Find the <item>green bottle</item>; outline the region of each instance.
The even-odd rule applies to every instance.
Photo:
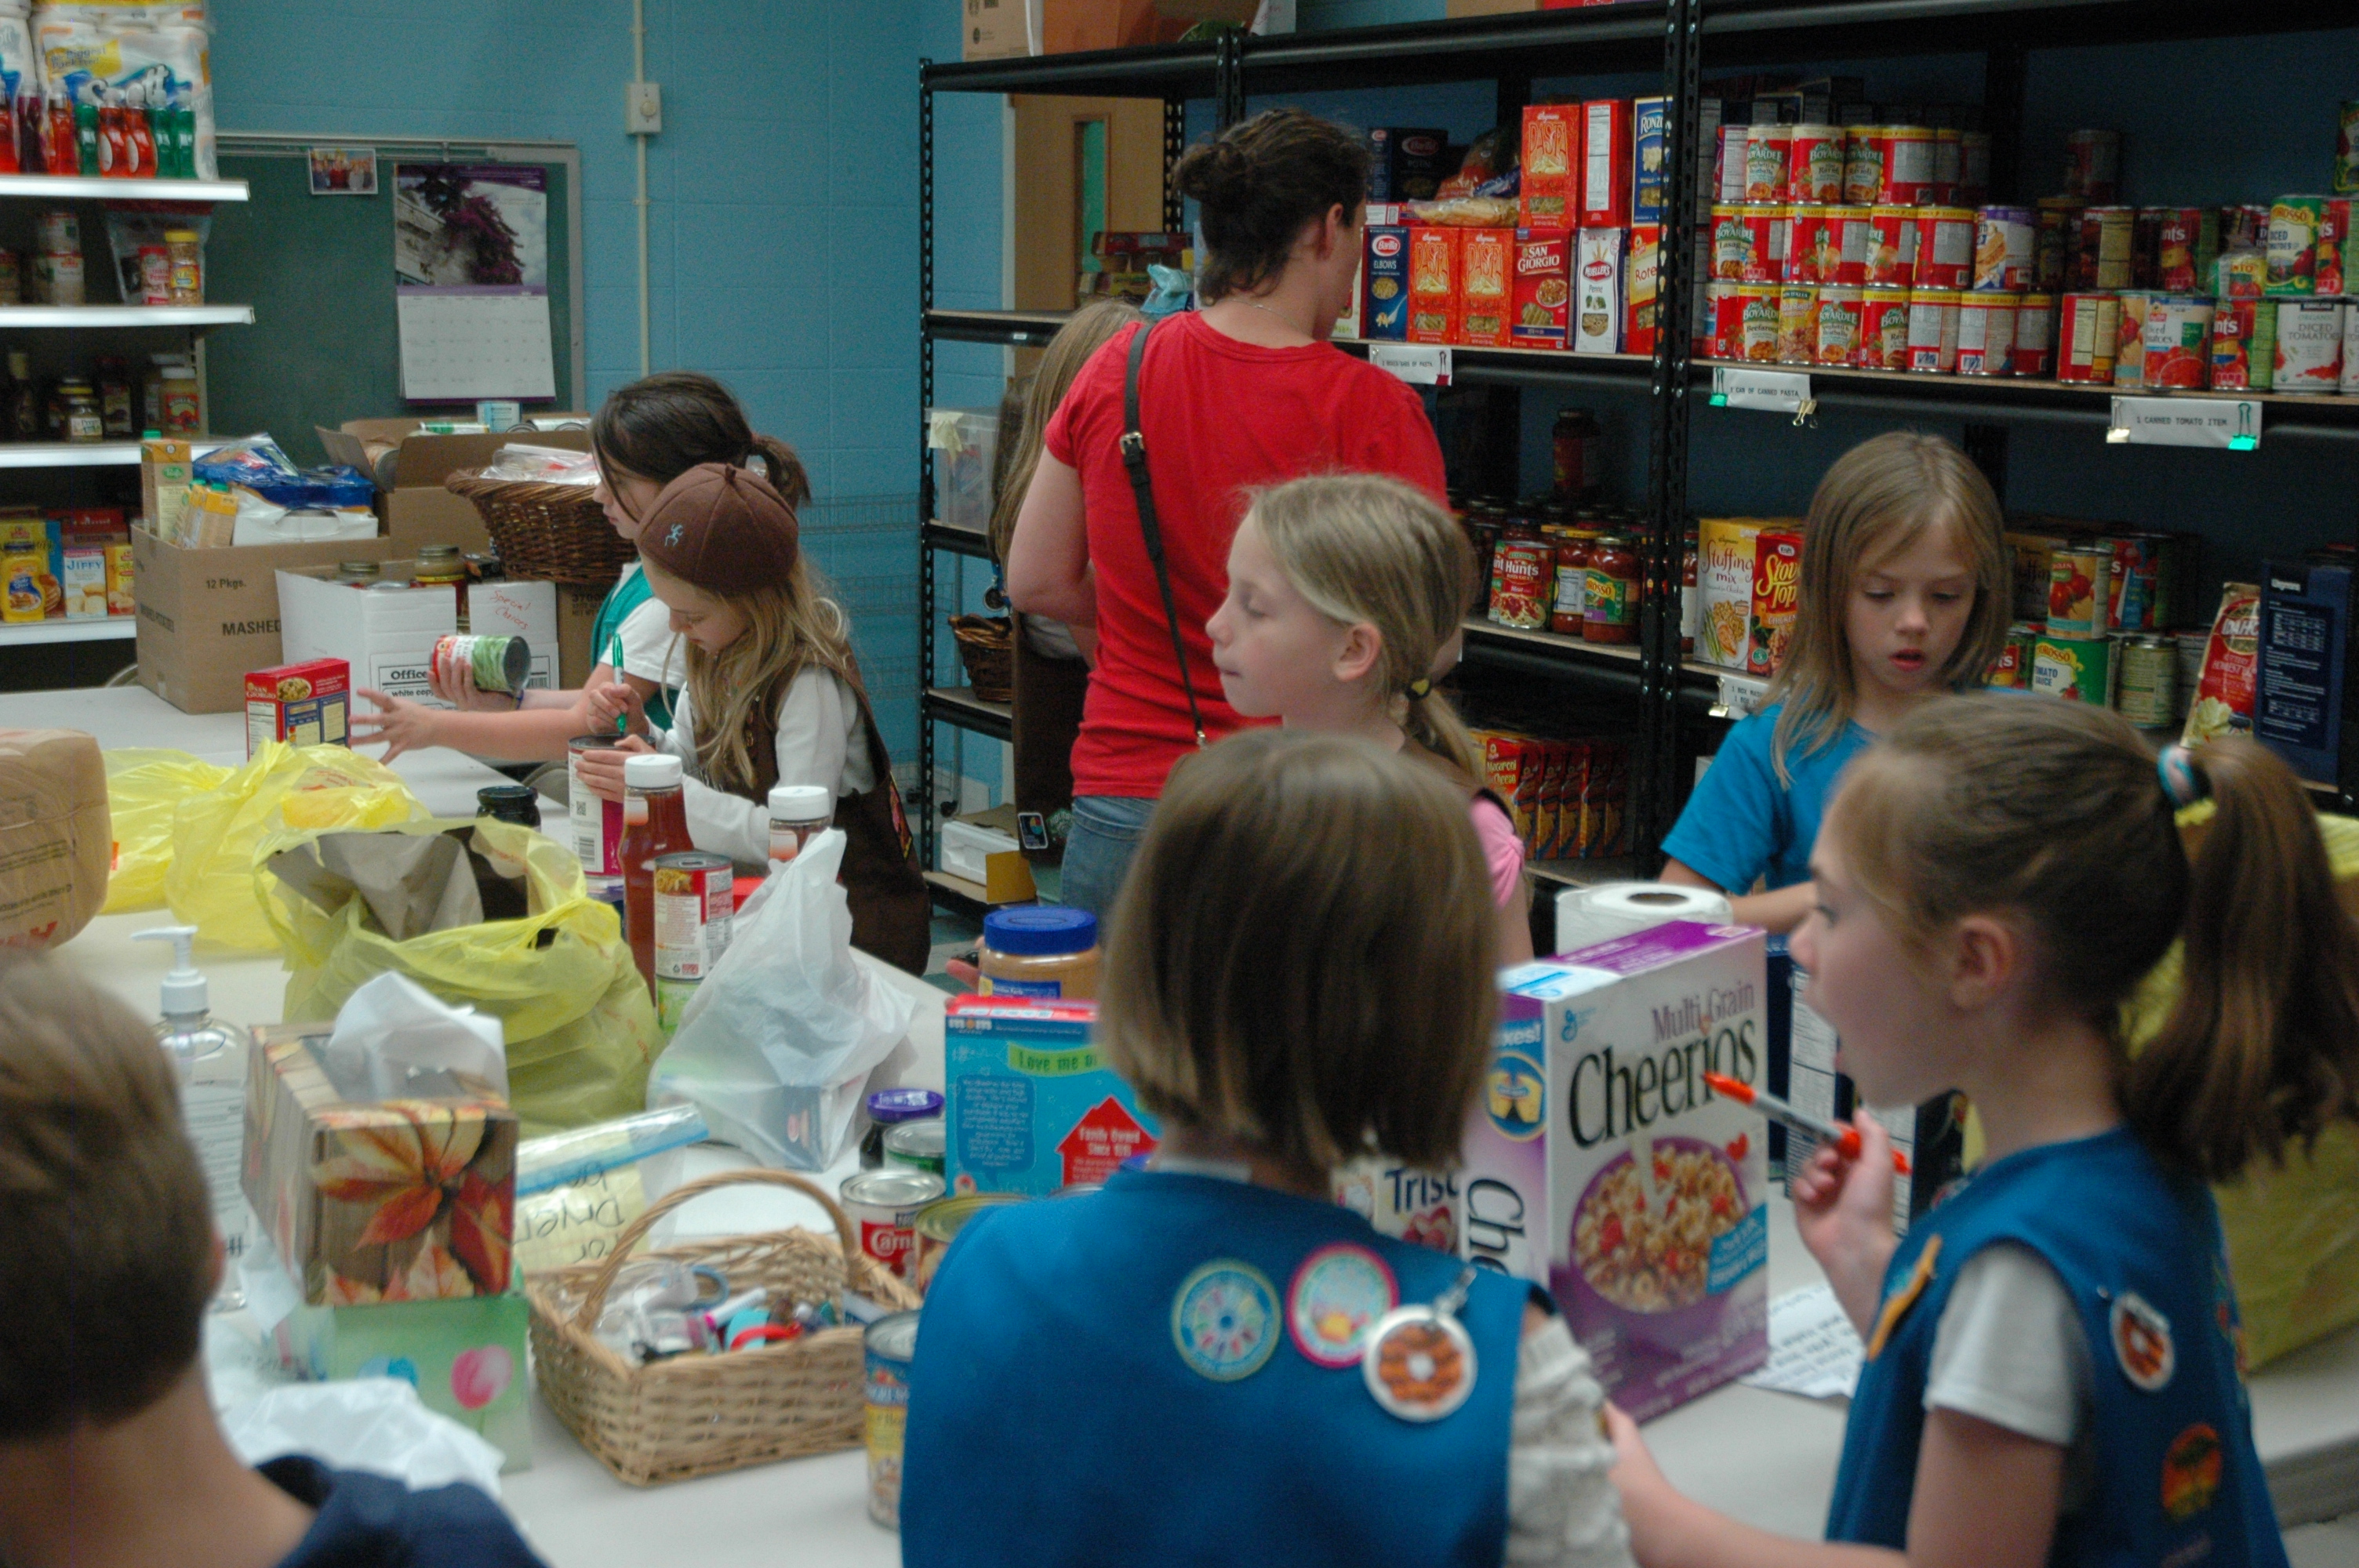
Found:
[[[79,101],[73,109],[80,174],[85,177],[96,177],[103,173],[100,163],[100,117],[97,104]]]

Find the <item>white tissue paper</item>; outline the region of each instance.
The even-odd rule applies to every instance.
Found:
[[[328,1076],[347,1098],[381,1099],[466,1093],[455,1080],[460,1074],[484,1081],[503,1098],[507,1091],[503,1025],[497,1018],[448,1004],[397,972],[386,971],[361,985],[344,1003],[321,1055]]]
[[[464,1481],[497,1499],[502,1451],[457,1422],[423,1406],[416,1390],[403,1379],[381,1377],[289,1385],[273,1389],[222,1414],[222,1427],[232,1447],[249,1466],[289,1454],[305,1454],[334,1468],[362,1471],[400,1481],[415,1492]]]
[[[1689,886],[1656,882],[1625,881],[1567,889],[1557,896],[1555,952],[1563,954],[1680,919],[1716,925],[1733,922],[1731,902],[1720,892]]]

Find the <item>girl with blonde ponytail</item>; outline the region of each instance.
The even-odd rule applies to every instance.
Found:
[[[1483,758],[1466,727],[1434,682],[1456,662],[1462,621],[1473,602],[1476,585],[1473,551],[1459,526],[1425,492],[1394,478],[1364,473],[1313,476],[1256,492],[1229,550],[1227,597],[1207,624],[1225,697],[1241,717],[1279,719],[1289,728],[1360,735],[1430,765],[1462,791],[1492,876],[1503,964],[1532,957],[1522,849],[1506,807],[1483,785]]]

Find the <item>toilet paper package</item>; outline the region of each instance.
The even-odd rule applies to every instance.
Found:
[[[1658,882],[1625,881],[1567,889],[1557,896],[1555,948],[1560,954],[1676,920],[1685,920],[1717,925],[1729,923],[1733,919],[1729,899],[1712,890]]]

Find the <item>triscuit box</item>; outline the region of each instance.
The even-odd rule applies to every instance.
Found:
[[[354,687],[443,706],[431,693],[429,673],[432,650],[438,638],[456,631],[456,592],[441,584],[400,589],[364,589],[332,581],[333,568],[311,568],[277,575],[285,657],[289,664],[324,658],[343,660],[352,669]],[[470,587],[471,624],[478,634],[524,635],[531,654],[530,687],[554,690],[557,671],[558,623],[554,584],[505,582]],[[414,561],[386,561],[382,580],[408,583],[415,571]]]
[[[478,1433],[503,1453],[502,1474],[528,1469],[532,1464],[527,1368],[528,1308],[521,1294],[500,1294],[457,1300],[407,1302],[344,1307],[300,1305],[273,1329],[273,1345],[283,1365],[306,1379],[320,1380],[389,1376],[411,1382],[423,1405]]]
[[[1133,1089],[1108,1065],[1093,1038],[1096,1011],[1094,1002],[1034,1003],[962,996],[951,1000],[945,1022],[946,1173],[952,1193],[1010,1192],[1042,1197],[1076,1184],[1098,1184],[1133,1155],[1153,1152],[1160,1135],[1153,1119],[1139,1109]]]
[[[1467,1256],[1479,1264],[1548,1284],[1611,1397],[1642,1422],[1761,1365],[1767,1357],[1767,1172],[1763,1122],[1756,1113],[1713,1095],[1701,1079],[1707,1069],[1757,1085],[1767,1073],[1765,939],[1756,929],[1676,922],[1506,972],[1492,1068],[1467,1131],[1462,1172]]]

